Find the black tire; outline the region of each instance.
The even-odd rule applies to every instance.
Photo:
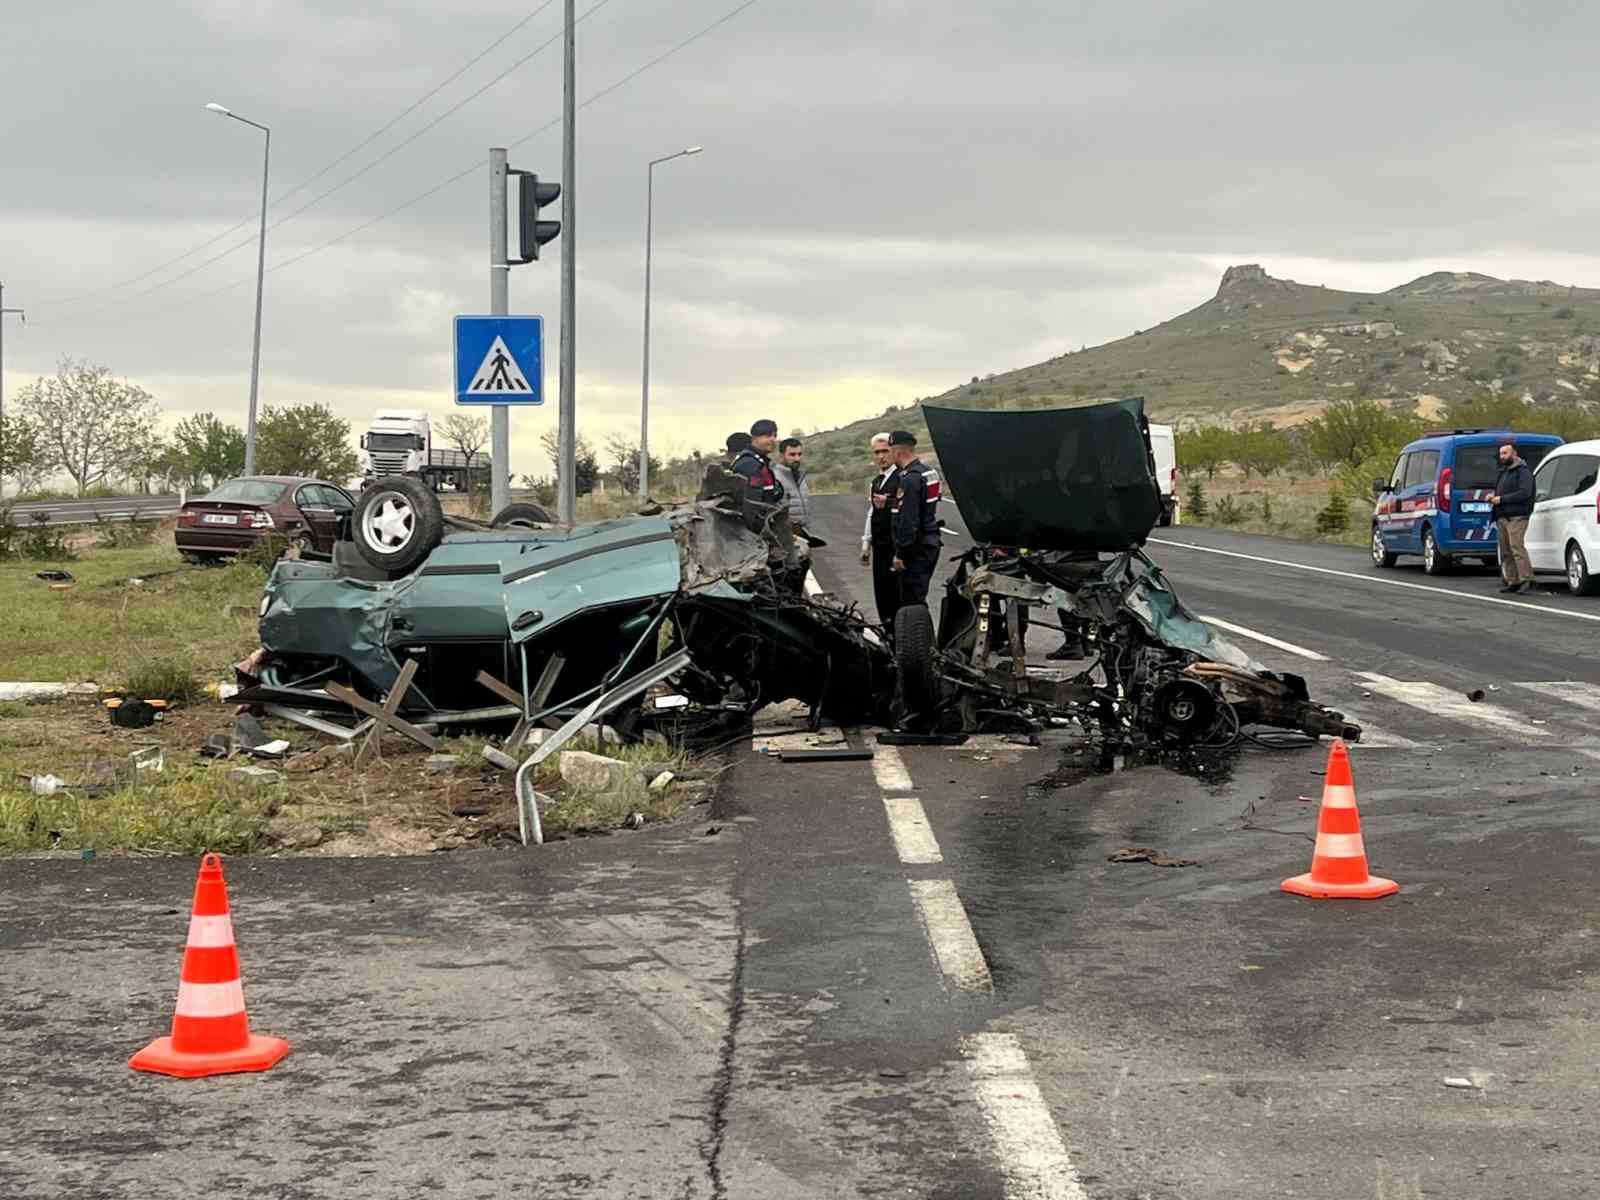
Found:
[[[441,541],[444,528],[443,515],[437,496],[422,480],[407,476],[392,476],[375,480],[358,501],[351,523],[352,539],[358,551],[367,562],[388,572],[406,572],[420,564]]]
[[[513,502],[496,514],[490,523],[492,528],[517,527],[554,524],[553,518],[541,505],[529,502]]]
[[[931,711],[937,700],[937,679],[933,662],[935,640],[933,623],[929,609],[925,604],[902,606],[894,617],[894,648],[898,672],[901,707],[906,714],[923,714]]]
[[[1173,524],[1174,512],[1174,503],[1164,502],[1161,507],[1161,512],[1157,522],[1160,527],[1171,527]]]
[[[1451,557],[1438,549],[1436,537],[1431,527],[1425,526],[1422,535],[1422,548],[1423,568],[1426,575],[1439,576],[1449,573],[1453,564]]]
[[[1589,572],[1586,559],[1581,547],[1575,541],[1567,546],[1565,557],[1567,586],[1571,594],[1581,596],[1594,595],[1600,588],[1600,578]]]
[[[1383,546],[1380,533],[1375,524],[1372,532],[1371,555],[1374,565],[1381,568],[1392,568],[1397,560],[1397,554],[1386,550]]]

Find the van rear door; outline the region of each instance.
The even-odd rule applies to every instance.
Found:
[[[1496,543],[1492,506],[1487,499],[1493,492],[1498,475],[1498,440],[1456,444],[1452,466],[1451,499],[1453,538],[1457,541],[1482,542],[1487,549]]]

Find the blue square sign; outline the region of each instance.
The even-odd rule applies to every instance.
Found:
[[[457,405],[543,405],[542,338],[542,316],[464,316],[454,318],[454,346],[456,401]]]

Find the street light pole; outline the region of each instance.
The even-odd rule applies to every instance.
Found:
[[[651,266],[653,228],[653,170],[656,165],[681,157],[699,154],[704,147],[693,146],[672,154],[650,161],[647,168],[647,208],[642,366],[641,429],[638,472],[638,495],[641,500],[648,498],[649,448],[649,382],[650,360]]]
[[[246,433],[244,474],[249,475],[255,474],[256,456],[256,440],[261,332],[264,282],[264,260],[267,226],[268,182],[270,163],[270,128],[238,115],[222,105],[208,102],[206,109],[231,118],[262,131],[265,136],[264,147],[260,224],[258,244],[258,266],[250,386]]]

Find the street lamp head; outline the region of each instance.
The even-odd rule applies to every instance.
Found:
[[[214,102],[205,104],[206,109],[213,112],[224,115],[232,115],[231,110],[224,106]]]
[[[703,146],[696,145],[685,149],[682,153],[686,155],[695,155],[701,153],[703,149]]]

